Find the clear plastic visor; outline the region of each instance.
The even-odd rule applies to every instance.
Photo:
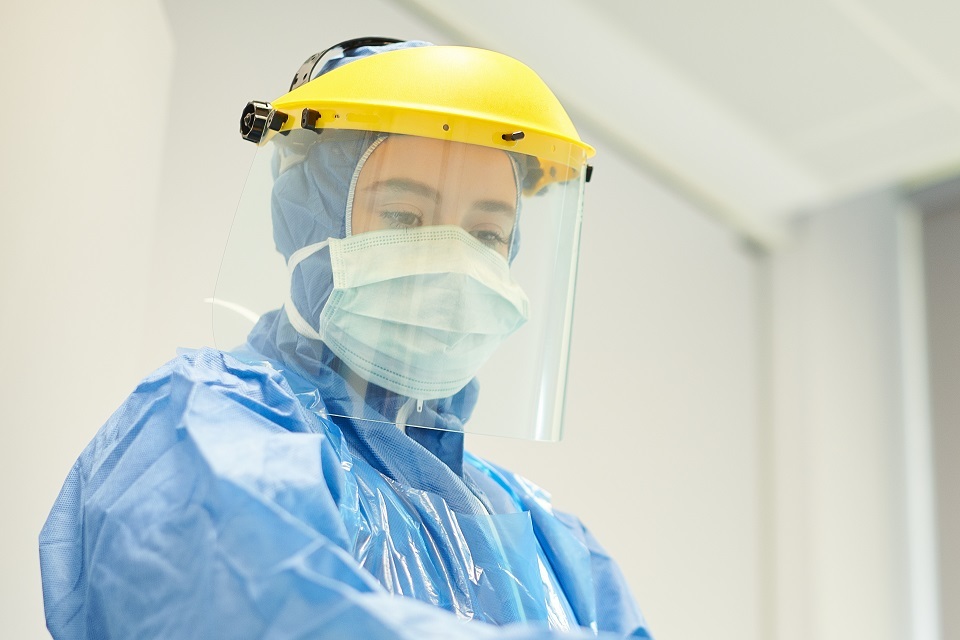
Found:
[[[212,302],[215,345],[250,360],[268,360],[286,373],[296,392],[311,394],[313,409],[336,418],[543,440],[558,440],[562,433],[564,392],[575,283],[584,167],[557,164],[510,151],[460,142],[358,130],[293,131],[259,147],[233,225]]]

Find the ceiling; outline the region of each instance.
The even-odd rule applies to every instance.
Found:
[[[498,49],[528,62],[557,93],[582,131],[761,245],[776,244],[783,235],[784,220],[800,212],[869,189],[960,172],[960,10],[960,3],[949,0],[781,0],[671,1],[627,0],[541,0],[468,2],[464,0],[396,0],[458,42]]]

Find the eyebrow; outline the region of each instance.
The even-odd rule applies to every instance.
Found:
[[[499,200],[481,200],[473,203],[473,208],[486,213],[495,213],[504,215],[513,218],[516,214],[516,208],[514,204]]]
[[[426,183],[406,178],[391,178],[384,180],[378,181],[363,189],[367,191],[386,191],[394,193],[411,193],[418,196],[432,199],[435,203],[440,204],[441,198],[440,192]],[[516,205],[502,200],[486,199],[474,202],[472,207],[482,212],[499,214],[513,218],[516,214]]]
[[[405,192],[431,199],[438,203],[440,202],[440,193],[435,189],[429,185],[418,181],[404,178],[390,178],[392,179],[383,180],[376,182],[364,190],[384,190],[396,193],[401,193]]]

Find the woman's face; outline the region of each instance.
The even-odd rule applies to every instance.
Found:
[[[511,161],[505,153],[495,149],[460,143],[413,137],[390,137],[378,146],[364,164],[357,181],[352,210],[352,234],[392,228],[402,229],[433,225],[458,225],[506,258],[516,215],[517,190]]]

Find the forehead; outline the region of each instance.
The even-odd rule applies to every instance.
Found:
[[[516,185],[512,165],[508,156],[501,150],[462,143],[406,136],[391,136],[378,146],[366,161],[359,177],[361,183],[396,177],[412,178],[433,184],[441,180],[448,181],[452,179],[464,186],[473,186],[477,188],[514,191]]]

